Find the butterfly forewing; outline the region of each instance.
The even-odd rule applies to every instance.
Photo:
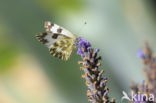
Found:
[[[44,25],[47,32],[58,33],[63,35],[67,35],[66,36],[71,38],[75,38],[75,35],[74,35],[69,31],[62,27],[61,27],[58,25],[48,21],[44,23],[46,24]]]
[[[65,29],[57,25],[50,22],[45,22],[45,24],[46,32],[40,34],[36,36],[38,40],[44,44],[49,48],[50,54],[63,60],[68,60],[73,50],[75,41],[75,37],[72,33]]]

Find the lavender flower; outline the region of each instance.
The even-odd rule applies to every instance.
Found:
[[[100,61],[101,59],[100,55],[98,58],[98,55],[99,49],[93,50],[95,49],[91,48],[91,44],[86,40],[85,40],[82,38],[80,38],[77,47],[78,45],[78,50],[77,54],[81,56],[83,60],[84,61],[79,61],[78,63],[83,65],[84,66],[79,68],[84,71],[84,74],[82,76],[86,81],[86,85],[88,88],[87,92],[88,100],[93,103],[115,103],[115,99],[113,97],[111,101],[109,100],[108,91],[109,93],[109,88],[106,87],[107,79],[105,76],[103,79],[102,75],[104,71],[102,69],[100,72],[99,68],[101,65],[101,63],[99,63],[99,59]]]
[[[149,46],[148,42],[145,42],[145,46],[143,50],[139,51],[138,56],[141,57],[142,60],[144,65],[144,69],[143,69],[145,76],[146,79],[140,84],[133,83],[133,85],[131,87],[132,91],[137,92],[135,93],[141,92],[139,93],[152,94],[156,96],[156,57],[154,57],[150,46]],[[151,102],[149,101],[144,101],[142,102],[138,102],[141,103],[156,103],[156,101]],[[145,100],[147,99],[145,98],[144,98]]]
[[[144,59],[145,57],[145,56],[142,50],[139,50],[137,54],[137,57]]]

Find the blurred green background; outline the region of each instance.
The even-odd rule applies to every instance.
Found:
[[[78,36],[83,37],[92,43],[93,47],[101,49],[100,54],[103,57],[101,69],[105,71],[104,75],[108,77],[108,86],[110,89],[110,97],[115,97],[118,103],[119,103],[122,96],[122,91],[130,92],[129,87],[132,79],[139,82],[144,79],[141,61],[136,56],[137,51],[143,46],[143,40],[148,40],[152,47],[156,52],[156,46],[155,48],[156,40],[156,1],[154,0],[0,0],[0,103],[88,103],[86,93],[87,88],[85,85],[85,80],[81,79],[81,74],[84,73],[80,71],[77,62],[80,58],[75,52],[69,61],[65,62],[51,56],[50,55],[47,48],[35,39],[35,35],[41,32],[44,32],[44,21],[52,21],[66,28]],[[84,22],[87,22],[87,25],[83,26]]]

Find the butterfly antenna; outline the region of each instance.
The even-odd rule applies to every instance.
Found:
[[[80,36],[80,34],[86,25],[87,23],[86,20],[80,29],[78,33]]]

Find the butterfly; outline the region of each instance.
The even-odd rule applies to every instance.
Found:
[[[73,50],[75,47],[76,42],[78,38],[73,34],[69,31],[62,27],[49,21],[47,21],[44,26],[46,30],[46,32],[42,33],[41,33],[38,35],[36,35],[36,38],[42,43],[46,45],[47,48],[48,46],[51,55],[55,57],[59,57],[58,58],[66,61],[67,60],[68,60],[73,51]]]

